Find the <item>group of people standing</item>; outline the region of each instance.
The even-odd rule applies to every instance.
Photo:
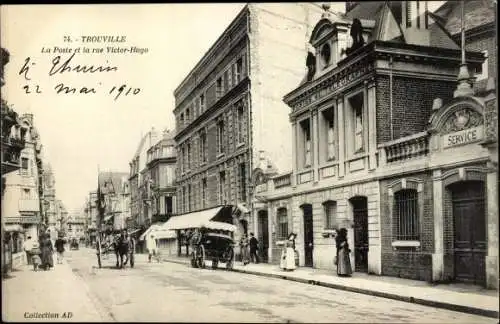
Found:
[[[251,262],[258,263],[259,263],[260,260],[258,254],[258,245],[259,243],[257,239],[255,238],[254,233],[250,233],[250,238],[248,237],[246,233],[244,233],[240,241],[241,254],[242,258],[243,265],[246,265]]]
[[[66,242],[60,235],[53,245],[50,234],[46,233],[42,233],[39,237],[39,241],[35,240],[29,235],[24,243],[23,247],[26,254],[27,264],[33,266],[33,270],[36,271],[39,269],[45,270],[49,270],[54,267],[53,254],[57,251],[57,263],[62,265]]]

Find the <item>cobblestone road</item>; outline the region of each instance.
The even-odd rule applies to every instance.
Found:
[[[119,321],[248,322],[348,322],[383,323],[387,322],[432,323],[497,323],[495,319],[434,308],[327,288],[280,280],[209,269],[194,269],[184,265],[168,263],[152,263],[138,262],[135,268],[118,270],[113,268],[115,260],[111,259],[103,261],[103,268],[98,269],[95,255],[91,250],[83,249],[79,251],[72,251],[68,256],[68,261],[74,272],[86,281],[94,298],[102,306],[112,319]]]

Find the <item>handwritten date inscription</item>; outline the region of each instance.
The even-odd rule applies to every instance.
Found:
[[[70,57],[65,60],[60,56],[56,56],[52,59],[50,68],[47,74],[51,77],[62,74],[72,73],[81,74],[96,74],[114,72],[119,71],[117,66],[108,65],[109,61],[106,61],[106,65],[82,65],[73,63],[76,53],[72,53]],[[81,94],[85,95],[98,93],[102,82],[98,82],[96,86],[73,87],[60,82],[54,88],[56,94]],[[126,84],[115,85],[105,90],[108,95],[113,96],[115,101],[121,96],[138,95],[141,91],[141,89],[132,87]],[[19,72],[19,75],[22,75],[27,82],[31,81],[30,72],[30,68],[36,65],[36,63],[32,61],[30,57],[27,57],[23,66]],[[42,89],[40,85],[31,85],[25,84],[23,88],[26,94],[38,94],[42,93]]]

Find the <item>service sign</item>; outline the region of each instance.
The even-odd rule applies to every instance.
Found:
[[[476,142],[482,140],[484,137],[484,125],[466,129],[448,134],[442,136],[443,142],[443,148],[447,148],[457,146],[464,145]]]

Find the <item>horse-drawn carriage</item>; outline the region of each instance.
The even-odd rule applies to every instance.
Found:
[[[191,259],[191,266],[195,268],[205,268],[205,262],[207,259],[212,261],[212,268],[217,269],[219,262],[225,263],[226,269],[232,269],[234,264],[234,247],[235,243],[232,237],[232,233],[237,229],[234,225],[225,223],[211,221],[199,228],[192,229],[193,233],[190,240],[190,244],[192,248]]]
[[[109,259],[110,255],[116,255],[116,268],[123,268],[130,260],[130,265],[133,269],[135,263],[134,256],[134,252],[135,248],[133,245],[133,240],[131,243],[128,239],[122,232],[117,231],[109,233],[102,233],[101,235],[97,235],[96,244],[96,252],[99,269],[102,267],[102,261]]]

